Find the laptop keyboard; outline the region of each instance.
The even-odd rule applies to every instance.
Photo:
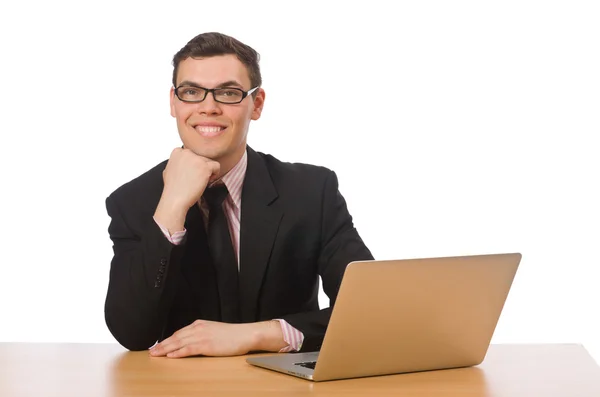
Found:
[[[296,365],[311,369],[313,369],[314,370],[316,365],[316,361],[312,361],[308,362],[303,362],[293,364]]]

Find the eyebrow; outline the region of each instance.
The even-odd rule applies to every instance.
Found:
[[[234,80],[230,80],[219,84],[214,88],[234,87],[238,87],[243,90],[243,85],[238,82]],[[179,86],[190,86],[198,88],[206,88],[194,82],[188,80],[184,80],[186,81],[181,82]]]

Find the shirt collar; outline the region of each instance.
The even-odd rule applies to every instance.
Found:
[[[225,175],[220,179],[225,185],[227,188],[232,201],[238,208],[241,206],[241,199],[243,184],[247,168],[247,151],[245,151],[242,157],[234,167]]]

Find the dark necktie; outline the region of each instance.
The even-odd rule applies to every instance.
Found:
[[[238,271],[237,261],[235,256],[229,231],[227,219],[222,205],[228,194],[227,188],[224,184],[220,184],[206,189],[203,195],[209,207],[208,242],[210,252],[217,274],[218,285],[221,307],[221,316],[223,322],[234,323],[240,322],[239,298]]]

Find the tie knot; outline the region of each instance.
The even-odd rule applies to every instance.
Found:
[[[210,210],[220,207],[227,196],[229,192],[225,184],[221,184],[223,183],[205,189],[203,196],[209,206]]]

